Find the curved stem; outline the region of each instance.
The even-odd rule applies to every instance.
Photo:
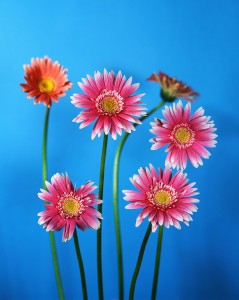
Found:
[[[97,231],[97,261],[98,281],[98,288],[99,300],[103,300],[104,299],[103,292],[103,284],[102,265],[102,224],[101,222],[101,226]],[[104,134],[104,137],[102,151],[100,169],[99,188],[99,199],[103,200],[103,196],[104,176],[105,165],[106,155],[107,145],[108,139],[108,135]],[[102,212],[102,204],[98,204],[98,210],[101,214]]]
[[[54,234],[51,230],[49,233],[50,239],[51,250],[55,275],[59,298],[60,300],[64,300],[64,294],[61,280],[59,267],[58,262],[56,247],[55,238],[54,239]],[[47,107],[45,116],[44,125],[43,135],[42,154],[42,174],[43,184],[44,188],[46,188],[45,181],[46,183],[47,177],[47,145],[48,127],[50,111],[50,107]]]
[[[150,116],[156,111],[160,108],[165,104],[165,101],[162,100],[160,103],[149,111],[146,116],[144,116],[139,119],[141,122],[143,121]],[[139,124],[135,124],[135,128],[137,125]]]
[[[83,299],[86,300],[88,299],[87,293],[87,289],[85,275],[83,260],[81,255],[81,251],[80,250],[78,237],[76,229],[75,228],[74,235],[74,241],[76,253],[78,261],[79,269],[80,269],[81,281],[82,285]]]
[[[158,277],[160,264],[161,252],[162,244],[163,230],[163,226],[160,226],[158,236],[158,240],[156,254],[155,265],[154,272],[153,283],[152,287],[151,300],[155,300],[156,298],[157,291]]]
[[[138,275],[141,265],[145,249],[147,242],[151,232],[151,223],[150,223],[145,234],[140,250],[138,257],[137,263],[135,269],[131,282],[129,298],[129,300],[133,300],[134,298],[134,296],[135,286]]]
[[[124,290],[123,269],[122,247],[120,225],[119,209],[118,202],[118,197],[119,175],[119,163],[123,146],[129,135],[129,133],[125,133],[121,139],[118,146],[115,157],[114,161],[113,178],[113,195],[114,217],[115,226],[116,238],[117,252],[118,264],[118,274],[119,296],[119,300],[123,300],[124,298]],[[140,118],[141,122],[151,115],[157,110],[163,106],[165,102],[161,101],[158,105],[149,111],[147,115]],[[135,124],[135,128],[137,125],[139,124]]]

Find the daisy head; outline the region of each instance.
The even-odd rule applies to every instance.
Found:
[[[68,70],[63,68],[57,61],[53,63],[51,59],[46,56],[43,58],[32,58],[31,65],[24,65],[25,76],[24,77],[27,83],[19,84],[23,87],[22,91],[28,93],[28,98],[35,98],[34,103],[43,103],[50,108],[53,100],[57,102],[59,97],[65,96],[65,92],[71,88],[72,83],[68,81],[66,72]]]
[[[80,128],[83,128],[95,121],[92,133],[92,139],[94,139],[96,135],[100,136],[104,132],[107,136],[108,132],[116,140],[117,134],[121,135],[123,130],[129,133],[136,128],[131,123],[142,124],[137,118],[145,115],[145,108],[141,106],[140,100],[143,95],[144,94],[132,95],[138,88],[140,84],[132,84],[132,76],[126,82],[126,77],[122,75],[120,70],[116,76],[113,71],[107,72],[105,69],[103,75],[99,71],[95,72],[94,77],[87,75],[87,78],[83,78],[81,82],[78,83],[84,94],[74,94],[71,98],[74,105],[79,108],[84,108],[85,110],[80,112],[80,113],[73,121],[80,124]]]
[[[187,103],[184,109],[180,100],[177,104],[174,103],[172,107],[165,106],[163,113],[165,120],[155,118],[151,124],[152,128],[149,131],[157,136],[149,140],[153,143],[151,149],[155,150],[168,144],[166,151],[168,153],[165,164],[175,169],[175,167],[185,169],[187,164],[188,158],[189,160],[195,168],[203,164],[202,158],[209,158],[210,154],[206,147],[215,147],[216,143],[217,143],[215,139],[218,136],[214,133],[216,129],[214,126],[214,122],[210,120],[210,117],[205,116],[202,107],[200,108],[190,117],[191,109],[191,104]]]
[[[188,180],[185,173],[184,175],[180,170],[172,177],[172,172],[168,167],[163,171],[160,167],[158,172],[150,163],[149,168],[140,168],[138,171],[139,175],[134,175],[130,180],[137,190],[124,190],[123,192],[125,195],[124,199],[131,203],[126,206],[127,209],[142,209],[142,210],[136,220],[136,228],[140,225],[147,216],[152,225],[152,230],[154,233],[159,226],[164,226],[166,227],[173,226],[180,230],[181,227],[179,222],[182,222],[187,225],[192,220],[191,215],[198,210],[195,204],[200,201],[192,197],[198,194],[197,189],[192,187],[196,184],[194,183],[188,184]]]
[[[44,227],[48,231],[57,231],[64,228],[62,238],[63,242],[69,240],[72,236],[75,230],[76,226],[82,230],[89,228],[97,230],[100,226],[100,221],[97,219],[102,219],[101,213],[92,207],[103,202],[97,199],[97,195],[92,193],[96,188],[91,181],[90,181],[76,189],[73,186],[67,174],[65,175],[57,173],[51,179],[51,183],[46,182],[46,186],[47,190],[41,189],[41,191],[38,195],[39,198],[48,202],[45,206],[46,210],[39,213],[38,216],[40,217],[38,223]]]
[[[160,94],[162,99],[166,102],[173,102],[175,99],[180,98],[184,99],[188,101],[193,101],[196,96],[200,95],[192,89],[192,88],[181,81],[179,81],[174,77],[170,77],[166,74],[162,72],[157,73],[159,74],[154,73],[147,79],[150,81],[154,81],[159,83],[161,88],[161,90]]]

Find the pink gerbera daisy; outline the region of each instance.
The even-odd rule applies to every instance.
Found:
[[[179,230],[181,227],[179,221],[181,221],[187,225],[192,219],[190,215],[197,211],[196,203],[200,201],[192,197],[198,194],[196,191],[197,189],[192,187],[196,184],[195,183],[187,184],[188,180],[185,173],[184,175],[180,170],[172,177],[172,171],[167,167],[164,171],[159,167],[159,174],[150,163],[149,168],[142,168],[138,169],[139,175],[134,175],[130,180],[139,191],[127,190],[122,191],[125,195],[124,200],[131,202],[125,207],[128,209],[132,209],[143,208],[136,221],[136,227],[138,227],[147,216],[152,225],[152,231],[155,232],[158,226],[164,225],[165,227],[174,226]]]
[[[153,150],[160,148],[167,144],[170,144],[166,150],[168,153],[166,160],[166,164],[174,168],[186,168],[187,160],[188,158],[195,168],[203,164],[201,157],[206,158],[210,157],[210,152],[204,147],[215,147],[216,142],[215,139],[217,135],[213,133],[216,129],[213,121],[210,121],[210,117],[204,116],[204,112],[203,108],[199,108],[190,118],[191,106],[189,102],[183,109],[181,100],[177,103],[170,107],[166,106],[162,113],[167,120],[156,119],[151,123],[152,127],[151,132],[157,136],[157,137],[150,139],[153,144],[151,148]]]
[[[46,56],[43,59],[37,58],[36,59],[32,58],[31,65],[24,65],[25,75],[24,77],[27,83],[20,84],[23,88],[23,92],[28,92],[28,98],[35,98],[34,103],[43,103],[49,107],[52,105],[52,100],[58,102],[58,98],[64,96],[66,91],[70,89],[73,84],[67,80],[67,74],[66,76],[67,69],[63,69],[63,68],[57,61],[53,63],[51,59]]]
[[[121,135],[123,130],[129,133],[136,128],[130,122],[141,124],[141,122],[135,117],[139,117],[145,115],[145,108],[141,106],[139,100],[145,94],[132,95],[138,88],[140,84],[131,84],[132,80],[131,76],[126,82],[126,77],[122,75],[120,70],[116,76],[113,71],[109,72],[105,70],[103,76],[99,71],[95,72],[94,77],[87,75],[87,79],[83,78],[83,83],[78,83],[80,87],[84,92],[86,94],[74,94],[71,98],[74,105],[79,108],[85,108],[86,110],[82,111],[73,121],[80,124],[80,128],[83,128],[96,120],[92,133],[92,139],[94,139],[96,135],[100,136],[103,131],[106,135],[110,133],[114,140],[118,134]]]
[[[157,73],[159,74],[153,73],[148,79],[149,81],[153,81],[158,82],[161,88],[161,94],[160,92],[162,99],[166,102],[173,102],[175,99],[180,98],[184,99],[191,102],[195,99],[195,97],[199,96],[200,95],[196,92],[189,86],[183,82],[176,79],[176,77],[170,77],[166,74],[162,72]]]
[[[100,222],[97,218],[102,219],[101,213],[94,209],[93,205],[102,203],[102,201],[97,199],[97,195],[90,193],[97,188],[93,186],[93,182],[89,181],[84,185],[81,186],[77,189],[74,188],[67,174],[65,175],[57,173],[51,179],[51,183],[46,182],[46,186],[48,191],[41,189],[41,191],[38,195],[39,198],[48,202],[45,206],[46,210],[39,213],[38,216],[40,217],[38,222],[41,226],[43,223],[47,231],[58,231],[64,227],[64,230],[62,238],[63,242],[69,240],[73,235],[76,225],[82,230],[88,228],[92,228],[96,230],[100,227]]]

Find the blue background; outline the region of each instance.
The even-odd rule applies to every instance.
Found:
[[[239,299],[238,220],[238,144],[238,94],[239,46],[238,38],[239,12],[239,2],[235,0],[221,1],[192,1],[188,0],[152,1],[45,1],[2,1],[0,3],[0,82],[1,98],[0,201],[0,299],[16,299],[43,300],[58,299],[53,272],[48,235],[37,223],[37,213],[43,209],[43,203],[36,195],[42,186],[41,175],[41,155],[42,133],[45,110],[44,105],[33,105],[33,101],[28,99],[19,86],[23,81],[23,64],[30,64],[31,57],[41,57],[47,55],[69,69],[69,79],[74,82],[73,87],[59,103],[52,106],[49,129],[49,177],[56,172],[68,172],[73,182],[80,185],[90,179],[98,184],[102,138],[91,141],[90,137],[92,126],[79,131],[77,124],[70,122],[79,112],[70,102],[70,94],[80,91],[76,83],[83,77],[103,68],[119,70],[141,84],[139,91],[147,94],[143,99],[149,109],[155,106],[159,101],[157,84],[145,80],[152,72],[161,70],[186,82],[202,95],[193,106],[193,110],[201,106],[215,121],[219,136],[217,148],[213,149],[211,158],[204,161],[204,166],[197,169],[189,166],[187,172],[191,182],[196,180],[200,195],[199,209],[189,227],[183,226],[181,232],[172,227],[164,232],[162,255],[158,292],[158,299],[188,300]],[[112,166],[114,155],[119,139],[115,142],[110,137],[108,149],[105,185],[103,233],[103,252],[105,299],[117,299],[117,275],[112,202]],[[123,152],[120,173],[120,190],[132,188],[129,178],[142,166],[147,166],[150,162],[157,166],[164,166],[165,154],[163,150],[150,151],[150,118],[131,135]],[[140,244],[147,227],[147,220],[138,228],[133,227],[139,210],[124,210],[125,203],[120,193],[120,200],[125,270],[125,289],[127,295]],[[81,298],[81,288],[73,241],[62,244],[61,233],[56,233],[57,246],[66,298],[75,300]],[[90,300],[97,298],[95,231],[78,232],[85,265]],[[136,299],[148,299],[150,294],[157,234],[151,234],[136,288]],[[154,116],[163,116],[159,110]]]

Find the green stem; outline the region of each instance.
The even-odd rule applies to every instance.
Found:
[[[159,270],[160,264],[161,252],[162,244],[163,230],[163,226],[160,226],[158,236],[158,240],[156,254],[155,265],[154,272],[153,283],[152,287],[151,300],[155,300],[156,298],[157,291],[158,279]]]
[[[138,257],[137,263],[135,268],[131,283],[130,289],[129,300],[133,300],[134,298],[134,294],[136,281],[138,276],[141,265],[143,258],[144,253],[147,242],[151,232],[151,223],[150,223],[145,234],[140,250]]]
[[[115,157],[114,161],[113,180],[113,195],[114,217],[115,226],[116,238],[117,252],[118,264],[118,274],[119,296],[119,300],[123,300],[124,298],[124,290],[123,269],[122,247],[120,225],[119,208],[118,201],[118,197],[119,175],[119,163],[123,146],[129,135],[129,133],[125,133],[121,139],[118,146]],[[161,101],[158,105],[149,111],[147,115],[140,118],[141,122],[145,120],[146,118],[150,116],[157,110],[163,106],[165,102]],[[135,124],[135,128],[137,125],[139,124]]]
[[[99,300],[103,300],[104,299],[103,292],[103,285],[102,264],[102,224],[101,222],[101,226],[97,231],[97,261],[98,281],[98,288]],[[103,200],[103,196],[104,176],[105,166],[106,154],[108,138],[108,135],[104,134],[103,144],[102,151],[100,168],[99,187],[99,199]],[[102,204],[98,204],[98,210],[101,214],[102,212]]]
[[[87,289],[85,275],[83,260],[82,258],[80,249],[79,244],[78,237],[76,229],[75,228],[74,235],[74,241],[76,253],[78,261],[80,271],[82,287],[83,297],[84,300],[87,300],[88,298],[87,293]]]
[[[124,288],[123,271],[123,267],[122,246],[121,238],[120,225],[120,219],[119,212],[118,197],[119,175],[119,163],[122,150],[124,144],[128,136],[128,132],[124,134],[121,140],[117,149],[114,161],[113,178],[113,196],[114,218],[115,227],[116,241],[117,250],[118,272],[118,276],[119,296],[119,300],[123,300],[124,298]]]
[[[42,174],[43,184],[44,188],[46,188],[45,181],[46,183],[47,177],[47,145],[48,127],[49,119],[50,109],[51,108],[47,107],[45,116],[44,125],[43,135],[42,154]],[[49,232],[50,240],[51,250],[55,275],[56,282],[58,291],[59,297],[60,300],[64,300],[64,295],[61,280],[58,262],[56,247],[56,245],[54,237],[54,233],[51,231]]]
[[[45,116],[44,125],[43,135],[42,152],[42,173],[43,185],[45,189],[46,187],[45,182],[47,179],[47,145],[48,129],[49,117],[50,113],[50,109],[51,108],[47,107]]]
[[[165,101],[162,100],[160,103],[149,111],[146,116],[144,116],[139,119],[141,122],[143,121],[150,116],[156,111],[160,108],[165,104]],[[135,124],[135,128],[137,125],[139,124]]]

